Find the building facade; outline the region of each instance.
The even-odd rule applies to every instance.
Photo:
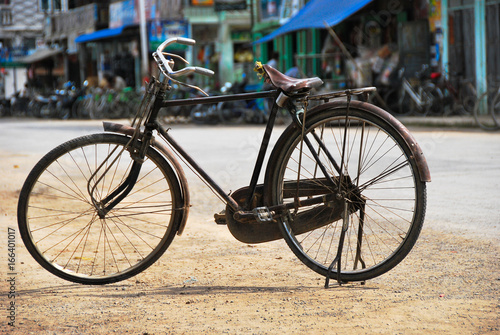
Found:
[[[429,64],[432,70],[445,74],[459,76],[461,80],[471,81],[475,84],[478,94],[487,90],[488,86],[496,86],[500,81],[500,0],[420,0],[410,1],[388,0],[373,0],[357,11],[347,16],[332,27],[352,57],[359,63],[356,72],[345,53],[340,50],[338,43],[332,43],[327,29],[319,28],[304,29],[284,34],[256,46],[255,53],[257,59],[266,62],[275,50],[281,55],[277,67],[284,72],[296,63],[305,76],[319,76],[332,86],[340,88],[350,85],[365,85],[378,84],[375,76],[380,75],[380,67],[394,68],[406,67],[405,76],[413,76],[423,64]],[[290,0],[256,0],[256,21],[253,26],[254,40],[258,40],[279,28],[289,20],[288,13],[295,13],[314,1]],[[332,0],[327,3],[332,8],[337,8],[345,2]],[[358,72],[364,72],[365,81],[356,81],[360,76]],[[380,62],[380,56],[384,58],[385,62]],[[322,1],[314,0],[316,4]],[[327,11],[335,14],[334,10]]]
[[[22,90],[27,79],[26,65],[23,63],[18,62],[18,60],[35,52],[36,48],[43,46],[43,32],[44,12],[40,10],[38,0],[2,0],[0,3],[0,63],[1,67],[0,78],[0,96],[9,97],[16,92]]]
[[[60,11],[55,11],[49,15],[45,29],[46,33],[45,38],[48,43],[62,45],[64,50],[66,80],[72,80],[79,83],[89,78],[91,82],[99,82],[104,72],[112,72],[123,77],[130,86],[140,87],[145,76],[156,71],[151,55],[159,44],[168,37],[181,36],[195,39],[197,43],[193,49],[177,46],[171,50],[184,56],[191,64],[208,67],[216,71],[216,77],[211,79],[203,78],[204,82],[199,84],[215,86],[222,82],[239,80],[246,73],[251,71],[253,61],[251,42],[251,0],[232,2],[228,4],[211,0],[173,0],[169,1],[151,0],[143,0],[145,8],[146,52],[142,52],[144,47],[141,41],[140,0],[116,0],[114,1],[79,1],[74,8],[62,6]],[[143,73],[143,58],[147,58],[147,74]],[[78,76],[74,70],[74,64],[79,64]]]
[[[363,2],[362,6],[332,25],[342,44],[348,50],[349,58],[325,27],[306,28],[281,34],[263,43],[258,41],[283,26],[308,5],[323,0],[148,0],[1,0],[0,5],[0,30],[2,77],[3,86],[19,90],[27,79],[43,78],[44,85],[51,87],[69,80],[79,85],[86,80],[98,83],[104,72],[112,72],[123,77],[130,86],[141,87],[145,76],[157,72],[151,56],[158,44],[168,37],[181,36],[195,39],[198,44],[193,48],[178,46],[171,50],[182,55],[193,65],[208,67],[216,72],[215,78],[199,78],[199,85],[216,87],[229,81],[256,80],[252,70],[255,59],[266,63],[274,52],[279,52],[278,69],[284,72],[296,65],[303,76],[319,76],[327,83],[327,88],[340,88],[355,85],[371,85],[384,78],[385,69],[404,66],[409,77],[423,64],[430,64],[433,70],[445,73],[459,73],[465,78],[473,81],[480,92],[486,89],[489,82],[500,81],[499,49],[500,45],[500,0],[417,0],[413,1],[383,0],[341,2],[346,3]],[[339,14],[340,0],[325,1],[329,7],[326,13]],[[144,26],[140,19],[140,3],[144,4],[145,19]]]
[[[443,67],[446,73],[462,75],[464,79],[472,81],[475,85],[478,92],[484,92],[490,87],[498,87],[500,81],[500,0],[442,0],[442,25],[443,29],[442,56]]]

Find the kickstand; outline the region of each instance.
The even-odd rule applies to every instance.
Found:
[[[327,272],[325,282],[325,289],[329,289],[329,283],[331,274],[333,269],[336,264],[337,266],[337,282],[342,286],[341,273],[341,257],[346,233],[349,226],[349,217],[348,204],[345,200],[344,205],[343,223],[342,230],[340,236],[337,254],[335,258],[330,265]]]

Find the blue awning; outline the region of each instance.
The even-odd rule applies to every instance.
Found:
[[[115,28],[111,28],[99,30],[89,34],[86,34],[78,36],[75,40],[76,43],[82,43],[89,42],[97,40],[109,38],[121,35],[124,29],[130,26],[131,25],[123,25],[123,26]]]
[[[330,26],[334,26],[359,10],[372,1],[373,0],[354,0],[350,1],[340,0],[310,0],[299,12],[283,25],[270,34],[256,41],[256,44],[269,41],[279,36],[287,33],[304,29],[319,28],[325,28],[325,22]]]

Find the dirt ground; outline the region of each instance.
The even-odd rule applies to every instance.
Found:
[[[41,268],[27,252],[17,231],[16,208],[20,186],[32,164],[28,164],[23,157],[2,156],[0,151],[0,172],[2,180],[0,184],[0,274],[0,333],[25,334],[324,334],[500,334],[500,246],[498,240],[436,230],[426,222],[420,238],[410,255],[394,270],[365,284],[351,283],[340,286],[333,281],[329,289],[324,289],[324,279],[301,264],[282,241],[256,245],[246,245],[236,241],[225,227],[213,224],[212,215],[224,206],[197,182],[191,183],[194,206],[184,234],[176,239],[160,260],[147,270],[134,278],[119,283],[103,286],[84,286],[63,281]],[[9,274],[6,248],[9,228],[16,229],[15,244],[15,276]],[[10,307],[13,301],[15,306],[13,326],[9,325]],[[12,276],[15,280],[15,298],[10,295]]]

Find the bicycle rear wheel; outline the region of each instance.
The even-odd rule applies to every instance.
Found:
[[[497,130],[500,129],[500,90],[497,90],[490,109],[490,112],[497,127]]]
[[[272,205],[303,201],[320,196],[331,197],[319,204],[299,207],[291,211],[287,217],[278,220],[286,242],[298,258],[311,269],[322,275],[337,279],[340,270],[342,281],[363,281],[387,272],[403,260],[415,244],[423,224],[426,202],[426,191],[425,182],[420,181],[418,170],[409,147],[400,133],[378,116],[352,107],[346,120],[346,108],[331,108],[308,116],[304,134],[311,144],[301,143],[302,130],[298,128],[285,136],[270,166],[276,166],[270,177],[272,184]],[[314,155],[319,157],[327,175],[323,174]],[[339,255],[340,262],[333,269],[329,269]],[[338,182],[342,179],[341,192],[338,191]],[[339,174],[339,168],[342,164],[343,178]],[[328,178],[332,179],[336,184],[329,183]],[[341,244],[343,230],[344,236]]]
[[[474,110],[474,118],[478,126],[484,130],[489,131],[495,131],[500,129],[500,124],[498,124],[498,120],[494,117],[500,113],[500,95],[495,93],[497,91],[487,91],[480,96],[477,100]]]
[[[55,148],[38,162],[29,175],[21,191],[18,206],[18,222],[21,236],[28,250],[38,263],[48,271],[64,279],[82,284],[106,284],[126,279],[143,271],[157,260],[172,242],[180,223],[181,192],[174,172],[165,159],[154,149],[148,148],[145,159],[136,182],[129,194],[103,217],[100,217],[88,191],[98,182],[93,195],[99,202],[116,189],[129,174],[133,161],[127,149],[128,137],[112,134],[95,134],[71,140]]]

